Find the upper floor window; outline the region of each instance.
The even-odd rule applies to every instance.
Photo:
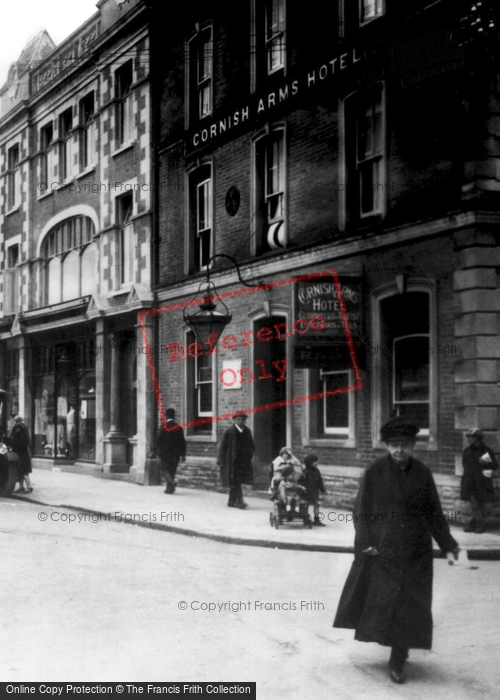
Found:
[[[133,139],[133,96],[132,92],[133,72],[133,63],[131,59],[115,71],[115,94],[117,101],[116,123],[117,133],[117,142],[118,146],[126,144]]]
[[[95,157],[95,129],[94,112],[95,108],[93,91],[81,100],[79,105],[81,134],[80,135],[80,168],[82,172],[93,164]]]
[[[20,152],[19,144],[16,144],[8,150],[7,164],[8,168],[7,179],[7,201],[9,210],[17,207],[20,203],[20,170],[19,168]]]
[[[285,0],[267,0],[265,10],[266,15],[265,20],[265,36],[267,60],[267,70],[269,74],[285,68]]]
[[[282,73],[286,71],[286,0],[252,0],[251,11],[250,61],[251,67],[251,91],[255,92],[258,86],[265,81],[268,76]]]
[[[364,23],[377,18],[383,15],[385,8],[384,9],[385,0],[360,0],[360,22]]]
[[[379,89],[354,94],[347,98],[344,105],[344,130],[345,136],[343,141],[346,184],[345,193],[345,218],[352,224],[373,216],[381,216],[385,213],[387,193],[386,178],[386,155],[383,89]]]
[[[119,280],[120,286],[130,283],[133,277],[133,272],[132,268],[133,262],[133,225],[132,221],[133,211],[133,193],[129,192],[117,198],[116,203],[116,217],[119,227],[118,238],[119,260]]]
[[[6,263],[6,267],[4,271],[3,308],[4,314],[16,314],[19,310],[19,272],[18,268],[19,256],[19,244],[13,244],[7,248]]]
[[[213,31],[212,26],[207,26],[199,31],[190,41],[188,48],[189,72],[188,88],[189,94],[189,119],[191,123],[204,119],[213,113],[213,62],[214,58],[213,51]]]
[[[256,234],[256,254],[261,254],[271,250],[286,247],[286,209],[285,205],[286,185],[285,162],[285,142],[283,129],[276,129],[258,139],[255,145],[255,196],[256,214],[255,218]]]
[[[212,212],[213,205],[212,180],[212,169],[210,164],[206,164],[191,173],[189,180],[189,224],[190,232],[189,236],[190,244],[190,268],[193,272],[205,269],[211,256],[213,247],[212,234],[213,229]]]
[[[73,118],[72,107],[61,114],[59,118],[59,173],[60,181],[62,182],[68,179],[72,176],[72,134]]]
[[[50,187],[50,183],[53,181],[54,171],[54,150],[53,137],[54,135],[53,124],[52,121],[40,129],[41,168],[40,173],[41,181]]]
[[[95,229],[92,220],[87,217],[79,216],[65,220],[54,227],[47,235],[42,246],[42,257],[46,259],[45,273],[44,304],[50,305],[92,294],[96,285],[96,278],[97,246],[92,242],[95,234]]]

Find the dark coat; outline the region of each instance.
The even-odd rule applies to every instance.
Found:
[[[470,444],[463,452],[463,475],[461,481],[461,500],[468,500],[474,496],[480,503],[494,501],[494,492],[492,478],[485,477],[482,473],[483,470],[490,469],[494,470],[498,469],[498,464],[493,451],[481,442],[478,446]],[[481,463],[479,458],[487,452],[490,456],[492,463],[490,466]]]
[[[20,474],[28,474],[32,472],[30,451],[31,447],[31,441],[28,428],[24,424],[20,423],[14,425],[7,441],[13,452],[17,453],[19,457],[19,465],[18,469]]]
[[[178,463],[181,457],[184,458],[186,454],[186,443],[183,430],[175,421],[170,419],[167,422],[166,430],[162,429],[158,436],[157,443],[157,452],[160,458],[163,463]]]
[[[367,468],[359,492],[354,512],[355,533],[355,559],[343,590],[333,627],[356,629],[355,638],[361,641],[372,641],[389,646],[400,644],[409,648],[430,649],[432,644],[432,616],[431,612],[433,568],[432,536],[444,553],[458,546],[450,533],[448,524],[443,514],[431,471],[419,461],[412,458],[405,475],[389,455],[378,460]],[[380,555],[370,556],[362,553],[368,547],[376,547]]]
[[[217,462],[220,468],[221,482],[224,487],[229,487],[241,484],[253,484],[253,473],[252,460],[255,450],[255,446],[251,431],[247,426],[243,426],[243,433],[238,435],[238,428],[233,424],[224,433],[219,448]]]
[[[304,486],[306,490],[306,498],[310,503],[314,503],[318,501],[320,493],[326,494],[326,489],[324,485],[321,473],[317,467],[312,466],[310,467],[305,467],[298,479],[298,484]]]

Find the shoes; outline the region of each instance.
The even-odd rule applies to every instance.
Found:
[[[241,509],[245,509],[249,506],[247,504],[242,502],[242,503],[235,504],[237,505],[235,506]]]
[[[483,526],[478,526],[480,527],[476,527],[476,528],[474,531],[475,534],[483,534],[485,531],[485,527]]]
[[[238,505],[234,503],[229,503],[227,504],[229,508],[230,507],[234,508],[238,507]]]
[[[313,522],[313,525],[316,526],[327,526],[320,520],[315,518]]]
[[[30,488],[25,490],[25,493],[31,493],[33,492],[33,488],[31,486]]]
[[[21,487],[15,491],[13,492],[16,493],[25,493],[26,491],[27,490],[22,487]]]
[[[389,665],[390,667],[390,678],[394,683],[401,684],[405,683],[406,679],[404,671],[404,664],[397,664],[391,661]]]

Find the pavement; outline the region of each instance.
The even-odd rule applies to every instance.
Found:
[[[285,549],[353,553],[354,529],[350,511],[329,506],[321,508],[325,527],[306,528],[301,521],[285,522],[277,529],[270,524],[270,515],[274,505],[264,493],[244,497],[249,507],[245,510],[227,507],[227,494],[217,492],[178,487],[173,495],[164,494],[164,486],[143,486],[129,482],[85,474],[62,471],[53,469],[34,469],[31,478],[33,490],[31,494],[15,494],[13,498],[27,500],[52,509],[76,511],[72,514],[39,511],[39,519],[64,520],[74,514],[76,523],[83,520],[94,522],[105,521],[119,522],[168,531],[181,535],[206,538],[235,544]],[[468,559],[500,559],[500,528],[488,530],[483,534],[463,533],[463,523],[449,518],[450,530]],[[435,544],[435,556],[441,554]]]

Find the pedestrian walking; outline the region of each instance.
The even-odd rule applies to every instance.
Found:
[[[19,487],[15,493],[31,493],[33,489],[30,482],[30,478],[29,474],[32,473],[31,458],[31,440],[29,431],[22,416],[18,415],[14,419],[14,424],[8,438],[8,444],[11,448],[19,457],[18,476]]]
[[[410,648],[431,649],[433,624],[431,611],[433,567],[433,537],[452,565],[458,557],[459,546],[450,533],[448,523],[443,514],[436,488],[430,469],[412,456],[419,427],[401,417],[390,421],[381,428],[381,440],[386,443],[388,454],[372,463],[365,471],[354,510],[355,536],[355,558],[343,590],[334,622],[334,627],[355,629],[355,640],[392,647],[389,665],[392,682],[405,683],[404,667]]]
[[[461,500],[469,501],[472,509],[472,519],[464,530],[466,532],[484,533],[486,519],[491,513],[494,498],[493,479],[493,471],[498,469],[498,463],[494,453],[483,441],[483,432],[478,428],[467,431],[466,436],[469,443],[462,454],[463,472],[461,483]]]
[[[326,489],[320,472],[318,468],[318,456],[314,454],[309,454],[304,459],[304,469],[298,480],[298,484],[304,486],[306,490],[306,497],[309,506],[313,508],[313,525],[318,526],[325,526],[321,519],[319,514],[320,494],[326,494]]]
[[[255,450],[255,446],[251,431],[245,424],[247,417],[243,411],[238,411],[232,416],[233,424],[225,431],[220,444],[217,463],[219,464],[222,485],[229,489],[228,507],[235,507],[243,509],[248,506],[243,500],[242,484],[253,484],[253,473],[252,460]]]
[[[169,407],[166,411],[166,427],[162,429],[158,437],[157,444],[157,452],[160,458],[162,467],[162,472],[166,480],[166,484],[165,493],[172,494],[175,492],[176,483],[175,478],[178,465],[180,460],[185,461],[186,449],[186,443],[183,429],[175,420],[175,410]]]

